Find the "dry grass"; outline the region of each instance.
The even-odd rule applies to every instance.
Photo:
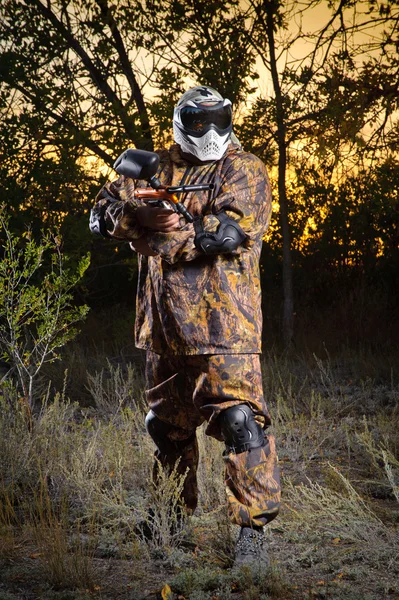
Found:
[[[150,482],[154,446],[144,430],[143,384],[140,366],[109,363],[87,377],[86,389],[94,402],[87,408],[66,398],[65,388],[50,401],[48,395],[33,416],[33,427],[28,429],[24,412],[13,387],[5,381],[0,392],[0,566],[0,598],[17,599],[14,570],[32,567],[28,579],[37,578],[38,595],[27,598],[84,598],[86,593],[104,600],[154,598],[168,580],[174,599],[179,593],[187,600],[253,600],[276,598],[392,599],[399,597],[397,564],[399,556],[397,525],[399,521],[399,435],[397,424],[399,389],[393,373],[389,380],[355,377],[356,366],[330,359],[279,357],[271,354],[264,359],[265,395],[274,419],[273,429],[279,443],[284,490],[282,513],[267,531],[272,567],[267,574],[230,573],[236,530],[226,518],[221,444],[205,436],[203,427],[198,432],[201,459],[199,469],[200,502],[196,515],[188,521],[180,517],[179,496],[183,481],[180,476],[161,472],[157,489]],[[145,520],[150,539],[145,539],[137,526]]]
[[[50,496],[47,482],[41,479],[39,491],[34,491],[30,509],[29,523],[33,540],[38,549],[36,555],[42,566],[44,576],[51,586],[57,589],[65,587],[94,589],[94,573],[93,562],[96,539],[96,525],[95,521],[85,528],[87,535],[83,536],[78,523],[70,522],[68,500],[56,503]]]

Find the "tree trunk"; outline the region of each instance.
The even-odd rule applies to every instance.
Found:
[[[293,342],[294,332],[294,325],[293,321],[294,311],[292,271],[291,244],[291,238],[288,217],[288,204],[286,192],[286,167],[287,163],[285,139],[279,147],[278,184],[280,211],[280,219],[282,232],[283,246],[283,292],[284,296],[283,315],[283,338],[285,347],[290,348]]]
[[[266,23],[267,37],[270,61],[270,65],[276,104],[277,140],[279,152],[278,171],[278,186],[280,210],[280,216],[283,244],[283,291],[284,295],[283,318],[283,339],[285,347],[289,349],[292,345],[294,333],[293,314],[294,308],[293,293],[291,247],[291,239],[288,216],[289,212],[286,189],[287,146],[285,116],[284,106],[278,74],[274,35],[275,25],[275,16],[278,6],[278,2],[265,0],[264,7],[266,14]]]

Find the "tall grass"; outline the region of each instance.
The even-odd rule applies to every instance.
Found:
[[[67,398],[65,382],[52,398],[50,389],[34,413],[31,427],[14,387],[6,380],[0,388],[0,561],[18,561],[28,553],[36,555],[45,581],[55,588],[97,589],[99,580],[98,560],[134,561],[133,577],[137,583],[150,576],[156,578],[160,558],[169,569],[181,570],[181,580],[171,580],[172,592],[177,594],[192,569],[202,569],[203,582],[189,592],[193,598],[233,598],[291,597],[287,580],[310,581],[304,570],[310,564],[321,582],[329,576],[331,598],[344,598],[354,577],[360,586],[364,581],[377,593],[396,585],[398,545],[395,529],[398,518],[399,434],[396,422],[399,404],[399,387],[394,376],[376,381],[328,356],[295,357],[270,353],[264,357],[264,389],[278,443],[283,477],[283,505],[280,517],[269,527],[268,543],[276,584],[274,593],[261,579],[252,579],[247,590],[235,577],[224,579],[220,572],[231,566],[237,529],[227,520],[224,494],[222,444],[205,436],[203,427],[197,431],[201,458],[198,471],[200,494],[198,511],[189,521],[181,514],[180,496],[183,480],[176,472],[161,472],[156,488],[151,481],[154,446],[144,427],[143,379],[141,365],[126,365],[97,360],[102,367],[86,376],[86,390],[92,401],[84,406]],[[382,587],[370,577],[370,568],[387,566]],[[311,597],[313,583],[305,584],[301,592]],[[213,588],[211,572],[219,573]]]

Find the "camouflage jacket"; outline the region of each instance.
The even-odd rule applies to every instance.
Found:
[[[106,184],[97,196],[97,207],[104,207],[107,226],[112,237],[129,241],[145,236],[148,244],[158,255],[147,257],[139,255],[139,270],[136,312],[135,334],[137,347],[161,354],[185,355],[208,354],[259,353],[261,349],[261,333],[262,323],[259,261],[263,235],[269,225],[271,210],[271,193],[266,167],[257,157],[232,144],[224,157],[218,162],[198,166],[184,161],[177,145],[160,153],[161,158],[158,176],[164,185],[180,185],[183,179],[185,184],[214,183],[213,191],[189,193],[179,198],[194,216],[203,215],[204,230],[214,231],[220,223],[214,215],[222,210],[237,221],[248,237],[233,254],[205,255],[197,250],[193,242],[195,234],[192,224],[181,222],[181,229],[172,233],[155,232],[141,227],[135,217],[135,211],[143,201],[134,198],[134,181],[123,176],[114,182]]]

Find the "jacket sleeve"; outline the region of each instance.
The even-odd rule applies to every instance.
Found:
[[[265,165],[254,155],[246,153],[225,161],[220,183],[217,194],[210,202],[207,214],[203,217],[204,231],[216,231],[219,225],[219,220],[214,215],[223,210],[229,216],[236,220],[247,236],[246,240],[243,245],[238,247],[234,253],[238,254],[251,248],[255,243],[259,243],[268,227],[271,215],[271,193],[270,184]],[[145,235],[149,246],[166,261],[172,264],[180,260],[189,261],[194,259],[201,255],[194,245],[195,232],[192,224],[186,224],[181,230],[172,233],[152,232]]]
[[[112,238],[127,241],[132,241],[143,236],[148,230],[140,226],[136,217],[136,209],[143,204],[142,200],[134,199],[134,191],[135,187],[133,179],[121,176],[116,181],[105,184],[96,197],[96,203],[91,213],[97,214],[99,218],[103,218],[108,236]]]

